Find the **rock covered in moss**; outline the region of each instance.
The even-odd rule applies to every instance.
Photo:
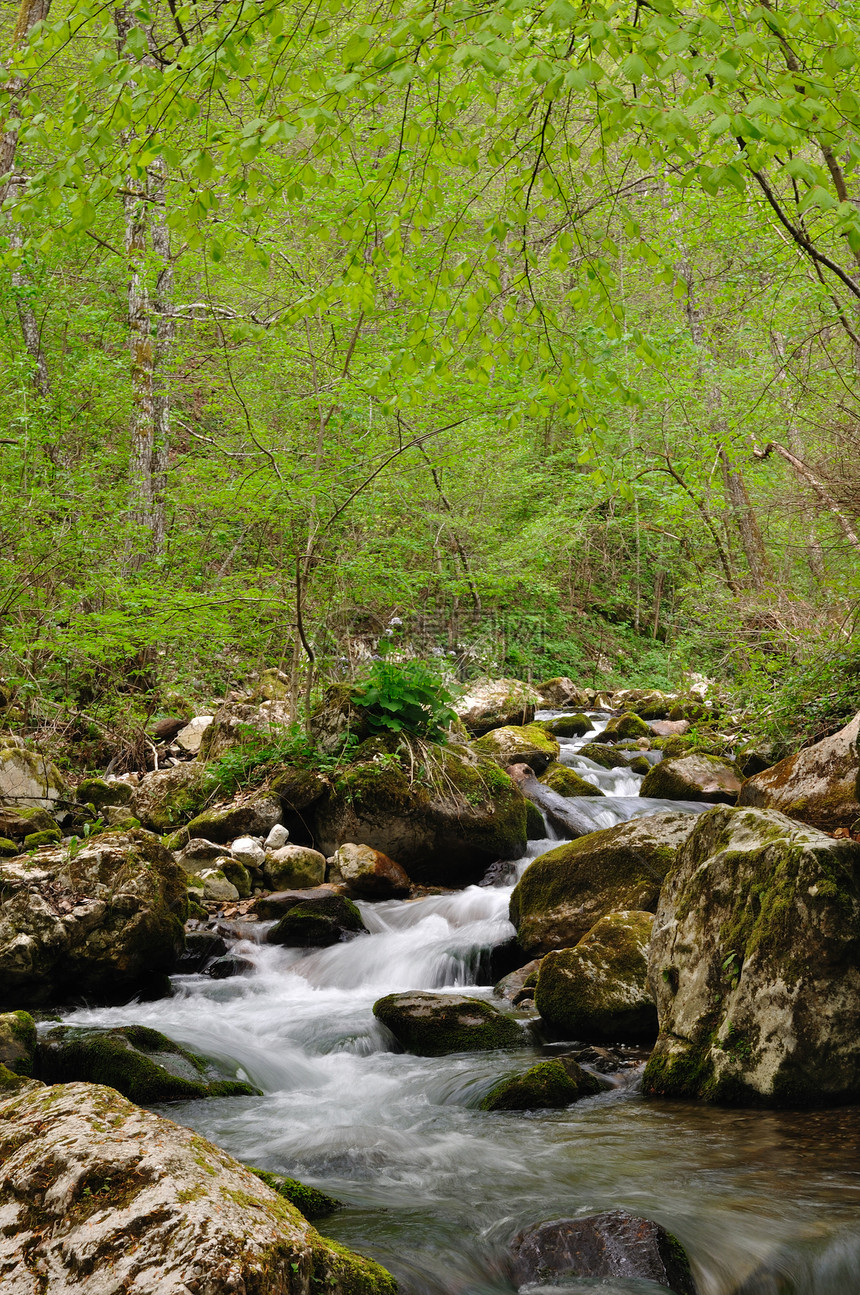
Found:
[[[453,708],[468,732],[474,737],[480,737],[494,729],[509,725],[528,725],[533,720],[536,708],[541,702],[540,693],[529,685],[518,680],[505,678],[497,679],[484,678],[471,682],[468,686],[468,691],[455,700]]]
[[[251,1172],[290,1203],[307,1219],[312,1222],[320,1218],[328,1217],[341,1207],[341,1202],[318,1189],[283,1174],[252,1168]]]
[[[27,1012],[19,1010],[0,1014],[0,1063],[16,1074],[30,1077],[33,1073],[37,1039],[35,1023]]]
[[[194,761],[147,773],[134,788],[132,808],[134,814],[145,828],[160,834],[172,832],[199,812],[207,799],[208,785],[205,769]]]
[[[715,756],[702,753],[692,753],[680,758],[664,759],[649,770],[641,785],[639,794],[644,797],[733,804],[737,801],[742,782],[739,772],[734,764]]]
[[[416,991],[388,995],[373,1004],[373,1013],[391,1032],[405,1051],[424,1056],[437,1056],[466,1051],[485,1051],[526,1045],[528,1041],[522,1027],[488,1002],[458,994],[438,994]]]
[[[0,836],[0,858],[9,858],[17,856],[20,852],[18,844],[8,838]]]
[[[633,713],[646,720],[662,720],[679,704],[678,694],[666,694],[654,689],[631,689],[629,690],[618,690],[612,695],[613,708],[623,708],[624,712]]]
[[[46,810],[39,808],[29,808],[0,804],[0,834],[14,842],[23,842],[25,837],[35,832],[54,830],[58,828],[57,820]]]
[[[582,714],[560,716],[548,721],[542,721],[541,726],[554,736],[561,738],[570,738],[582,736],[595,728],[591,719]]]
[[[776,809],[787,815],[825,831],[851,827],[860,816],[860,711],[850,722],[837,733],[783,760],[748,779],[743,785],[738,801],[740,805]]]
[[[128,783],[117,780],[108,782],[100,778],[89,778],[81,781],[75,789],[75,797],[82,804],[92,804],[96,810],[101,810],[109,806],[116,807],[129,807],[134,799],[134,788]]]
[[[34,851],[46,846],[55,845],[60,843],[62,839],[61,832],[57,828],[49,830],[43,831],[30,834],[24,838],[23,846],[26,851]]]
[[[239,902],[240,895],[237,887],[230,881],[222,870],[213,866],[209,868],[204,868],[198,873],[188,879],[188,893],[190,897],[200,901],[206,901],[219,904]]]
[[[516,1285],[553,1284],[579,1278],[606,1279],[618,1278],[652,1282],[670,1289],[676,1295],[697,1295],[688,1257],[677,1239],[656,1222],[617,1209],[603,1214],[574,1219],[564,1219],[542,1224],[519,1235],[512,1244],[512,1274]]]
[[[592,739],[593,743],[601,744],[614,743],[624,740],[650,737],[651,731],[646,722],[637,715],[632,713],[627,713],[610,719],[603,730]]]
[[[591,708],[595,694],[592,690],[583,688],[574,683],[568,676],[556,676],[540,682],[537,686],[543,704],[549,708],[576,707],[583,709]]]
[[[294,948],[315,947],[326,947],[368,932],[360,912],[353,902],[344,896],[333,894],[303,897],[299,891],[295,903],[290,904],[283,916],[267,936],[268,942]]]
[[[50,1030],[40,1038],[36,1053],[36,1071],[38,1078],[50,1084],[82,1081],[108,1085],[140,1105],[198,1098],[257,1095],[258,1091],[246,1082],[240,1081],[184,1048],[160,1032],[140,1025],[130,1025],[113,1028],[96,1028],[61,1026]]]
[[[325,880],[326,866],[326,858],[318,851],[310,848],[293,844],[287,844],[276,850],[268,851],[265,856],[264,875],[271,888],[277,891],[318,886]]]
[[[663,879],[697,820],[692,813],[668,811],[628,822],[580,837],[540,856],[526,870],[511,896],[510,917],[524,951],[534,956],[576,944],[605,913],[622,910],[655,911]]]
[[[557,761],[560,751],[559,742],[539,724],[521,726],[509,725],[491,730],[472,744],[478,754],[493,760],[503,769],[513,764],[526,763],[538,774],[542,773],[553,761]]]
[[[727,1103],[806,1106],[858,1100],[860,1086],[860,843],[831,837],[773,811],[718,807],[701,816],[666,880],[657,913],[649,960],[649,978],[658,1006],[660,1034],[645,1072],[644,1087],[649,1093]]]
[[[36,752],[16,746],[4,746],[0,737],[0,803],[6,802],[13,809],[40,809],[53,812],[61,817],[64,811],[61,802],[68,798],[69,792],[61,775],[52,763]]]
[[[330,856],[344,841],[367,845],[398,861],[412,880],[423,884],[462,885],[479,880],[493,861],[521,857],[526,847],[526,803],[520,791],[494,761],[477,758],[468,748],[425,745],[421,751],[359,761],[339,771],[315,811],[316,838],[320,849]]]
[[[653,921],[652,913],[637,911],[623,911],[607,914],[574,947],[550,953],[541,961],[535,988],[535,1006],[550,1030],[567,1038],[603,1042],[637,1042],[652,1040],[657,1034],[657,1017],[654,999],[648,984],[648,951]]]
[[[335,864],[351,896],[370,900],[384,900],[408,896],[410,889],[410,880],[403,868],[384,853],[367,846],[346,842],[334,853]]]
[[[628,766],[630,762],[630,755],[610,745],[602,745],[593,741],[579,748],[578,755],[586,758],[606,769],[623,768]]]
[[[230,855],[221,855],[213,862],[213,869],[221,872],[226,879],[234,886],[240,898],[248,898],[251,893],[251,875],[243,863]]]
[[[213,806],[198,814],[171,836],[167,846],[174,850],[181,850],[192,838],[203,838],[213,842],[226,844],[240,836],[266,836],[273,826],[280,822],[282,811],[279,800],[268,794],[262,795],[257,794],[244,797],[226,805]]]
[[[320,1289],[335,1295],[395,1295],[395,1282],[383,1268],[321,1237],[294,1206],[235,1159],[195,1133],[136,1106],[108,1087],[74,1082],[52,1088],[30,1085],[0,1101],[0,1159],[3,1163],[0,1203],[4,1224],[0,1236],[0,1269],[11,1292],[62,1291],[66,1295],[110,1295],[121,1290],[133,1295],[187,1291],[205,1295],[253,1291],[255,1295],[304,1295]]]
[[[540,777],[539,781],[561,795],[570,798],[603,796],[603,792],[597,787],[587,781],[572,769],[558,762],[552,762]]]
[[[585,1097],[596,1095],[608,1086],[580,1066],[572,1057],[558,1057],[538,1063],[522,1074],[505,1079],[495,1086],[480,1103],[480,1109],[487,1111],[513,1111],[564,1108]]]
[[[128,833],[105,833],[78,847],[62,846],[0,863],[0,1006],[25,1007],[74,1000],[119,1001],[145,988],[152,977],[172,970],[184,945],[183,925],[187,913],[186,875],[156,837],[139,829]]]

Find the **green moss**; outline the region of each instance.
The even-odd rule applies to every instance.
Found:
[[[305,1218],[311,1221],[328,1216],[341,1207],[341,1202],[319,1190],[287,1176],[250,1167],[250,1171],[297,1209]]]
[[[32,1076],[37,1037],[36,1027],[33,1019],[28,1012],[19,1010],[0,1015],[0,1061],[17,1074],[27,1077]]]
[[[591,742],[580,748],[578,754],[588,759],[606,769],[623,768],[628,766],[629,758],[626,754],[610,746]]]
[[[391,994],[373,1004],[374,1015],[390,1030],[405,1050],[423,1056],[441,1056],[456,1052],[483,1051],[522,1046],[526,1040],[522,1029],[516,1022],[482,1000],[450,998],[417,992],[410,994]]]
[[[646,722],[637,715],[632,713],[626,713],[620,716],[610,719],[602,732],[596,735],[594,741],[600,744],[643,737],[651,738],[651,731]]]
[[[50,829],[29,834],[24,839],[24,848],[29,851],[39,849],[51,845],[59,844],[63,838],[59,829]]]
[[[0,837],[0,858],[16,857],[19,852],[19,848],[10,838]]]
[[[98,811],[108,806],[124,806],[129,805],[133,798],[133,790],[128,784],[121,782],[108,783],[98,778],[84,779],[77,787],[75,793],[78,801],[82,804],[92,804]]]
[[[541,812],[532,801],[526,800],[526,813],[527,835],[528,840],[537,840],[544,839],[547,835],[547,828]]]
[[[570,798],[603,796],[603,792],[598,788],[581,777],[574,770],[554,761],[540,777],[539,781],[561,795]]]
[[[375,1261],[359,1255],[329,1238],[320,1237],[318,1243],[313,1243],[312,1260],[311,1291],[322,1293],[336,1286],[340,1295],[396,1295],[397,1285],[391,1274]]]
[[[325,947],[340,941],[345,934],[358,934],[368,932],[356,903],[343,896],[333,894],[297,902],[288,910],[269,934],[268,942],[289,947]]]
[[[521,726],[510,725],[494,729],[472,743],[473,749],[479,754],[495,761],[504,768],[515,762],[523,762],[529,765],[538,773],[542,772],[550,762],[557,760],[560,750],[558,742],[539,723]]]
[[[582,736],[595,728],[594,724],[588,717],[582,714],[562,716],[548,721],[541,722],[540,726],[544,728],[552,735],[556,737],[573,737]]]
[[[480,1103],[480,1109],[486,1111],[513,1111],[539,1109],[555,1109],[565,1107],[582,1098],[599,1093],[606,1086],[575,1063],[568,1062],[566,1066],[560,1059],[551,1059],[537,1064],[521,1075],[506,1079],[494,1087]]]

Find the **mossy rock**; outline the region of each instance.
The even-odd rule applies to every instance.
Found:
[[[270,795],[258,796],[251,799],[238,801],[226,806],[216,806],[199,813],[185,826],[171,836],[166,844],[170,850],[181,850],[191,839],[200,838],[217,843],[228,843],[241,836],[266,836],[273,826],[281,821],[282,811],[280,802]]]
[[[484,678],[469,682],[466,691],[454,702],[454,708],[466,731],[474,737],[479,737],[494,729],[509,725],[523,725],[532,723],[536,708],[541,702],[540,693],[531,686],[516,679],[505,678],[495,679]]]
[[[36,1052],[36,1077],[50,1084],[78,1081],[106,1084],[140,1105],[208,1097],[259,1095],[259,1091],[247,1083],[228,1077],[212,1065],[157,1031],[139,1024],[109,1029],[62,1026],[48,1032],[39,1042]]]
[[[326,858],[318,851],[302,846],[288,844],[278,849],[267,852],[264,867],[264,874],[269,885],[274,891],[314,887],[324,882],[326,870]]]
[[[328,1217],[342,1206],[342,1202],[317,1189],[285,1175],[248,1166],[254,1174],[297,1209],[307,1219],[312,1222],[318,1219]]]
[[[578,1065],[572,1058],[554,1058],[536,1064],[524,1073],[501,1081],[481,1100],[480,1109],[484,1111],[515,1111],[564,1108],[585,1097],[595,1095],[609,1087]]]
[[[36,1046],[36,1028],[32,1017],[24,1010],[0,1014],[0,1063],[17,1074],[28,1077],[32,1076]]]
[[[20,852],[19,847],[14,841],[4,837],[0,837],[0,858],[9,858],[17,856]]]
[[[295,768],[287,768],[276,774],[269,782],[268,789],[270,794],[280,800],[283,810],[289,815],[299,815],[318,802],[329,787],[328,781],[319,771]]]
[[[650,761],[644,756],[635,757],[629,762],[629,767],[632,772],[640,775],[647,776],[653,767]]]
[[[338,754],[344,747],[349,737],[361,742],[370,735],[371,730],[367,713],[354,702],[352,684],[334,684],[327,689],[321,702],[310,715],[310,731],[314,742],[320,751],[326,754]]]
[[[0,736],[0,804],[7,800],[14,808],[39,808],[51,812],[57,802],[68,798],[68,789],[58,769],[46,758],[33,750],[14,746],[3,746],[4,739]]]
[[[523,950],[532,957],[575,945],[605,913],[622,910],[655,911],[663,880],[696,821],[694,814],[680,811],[670,811],[632,820],[561,845],[536,859],[526,870],[512,894],[509,912]]]
[[[299,895],[267,937],[268,942],[294,948],[317,947],[326,947],[368,932],[357,905],[344,896],[331,894],[326,896],[303,898]]]
[[[59,825],[56,820],[47,810],[40,808],[12,806],[0,804],[0,834],[15,841],[22,842],[26,836],[37,832],[57,830]]]
[[[220,856],[215,861],[213,865],[235,888],[240,898],[248,898],[251,893],[251,878],[248,869],[238,860],[228,856]]]
[[[603,796],[604,792],[580,776],[572,769],[560,763],[551,763],[538,780],[561,795],[570,798]]]
[[[610,745],[602,745],[596,742],[592,742],[585,745],[578,750],[577,754],[586,758],[608,770],[628,767],[631,758],[625,753]]]
[[[43,831],[32,833],[24,838],[24,849],[27,851],[37,850],[47,846],[59,844],[62,839],[61,832],[57,829]]]
[[[612,912],[599,920],[575,947],[550,953],[541,961],[535,989],[535,1005],[543,1020],[552,1032],[565,1038],[596,1042],[640,1042],[653,1040],[657,1033],[657,1014],[653,996],[648,985],[648,951],[654,918],[650,912]]]
[[[649,978],[658,1006],[660,1033],[643,1079],[645,1091],[658,1096],[696,1098],[723,1104],[811,1107],[860,1100],[860,844],[806,827],[775,811],[720,806],[700,816],[664,883],[649,956]]]
[[[696,753],[681,758],[669,759],[665,758],[648,772],[640,787],[639,796],[661,799],[674,799],[732,804],[736,802],[741,789],[742,780],[737,767],[721,758],[700,753]]]
[[[494,729],[472,743],[472,748],[480,755],[493,760],[503,768],[516,763],[526,763],[538,774],[542,773],[550,763],[557,760],[560,752],[559,742],[541,725],[532,723],[524,726],[510,725]]]
[[[526,800],[527,828],[527,836],[528,840],[538,840],[545,839],[547,835],[547,827],[540,809],[530,800]]]
[[[314,822],[317,847],[328,856],[346,842],[370,846],[396,860],[414,882],[431,885],[464,885],[480,880],[489,865],[497,860],[521,858],[526,848],[526,801],[519,789],[493,760],[476,758],[467,748],[424,744],[415,751],[405,748],[396,757],[353,763],[337,773],[328,792],[315,808]]]
[[[528,1040],[522,1028],[512,1019],[482,1000],[458,995],[417,992],[390,994],[373,1004],[373,1014],[388,1028],[405,1051],[424,1056],[440,1056],[458,1052],[483,1051],[526,1046]]]
[[[591,719],[582,714],[560,716],[551,720],[541,722],[541,726],[555,737],[569,738],[583,736],[595,727]]]
[[[637,715],[632,713],[628,713],[610,719],[603,731],[595,735],[593,742],[600,744],[614,743],[626,739],[650,738],[652,735],[647,723]]]
[[[133,789],[129,784],[122,782],[107,782],[99,778],[91,778],[81,781],[75,790],[76,799],[82,804],[92,804],[96,810],[101,810],[109,806],[120,807],[127,807],[131,805],[134,794]]]
[[[160,834],[172,832],[190,819],[202,809],[211,791],[205,767],[195,760],[146,774],[134,789],[132,812],[145,828]]]

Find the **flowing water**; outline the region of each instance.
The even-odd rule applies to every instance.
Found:
[[[515,879],[535,857],[559,843],[549,838],[530,843],[528,856],[512,866],[507,882],[414,901],[360,904],[370,934],[323,951],[297,952],[263,944],[264,925],[247,925],[236,951],[254,962],[255,974],[218,983],[203,976],[178,977],[174,998],[119,1008],[74,1011],[68,1019],[80,1024],[147,1023],[201,1053],[239,1068],[265,1096],[172,1104],[162,1112],[197,1129],[247,1163],[299,1177],[338,1197],[347,1206],[322,1224],[322,1231],[387,1265],[407,1295],[499,1295],[513,1291],[505,1266],[506,1246],[521,1229],[543,1221],[622,1207],[658,1220],[678,1236],[690,1254],[701,1295],[847,1295],[860,1292],[860,1111],[856,1108],[811,1113],[740,1111],[643,1099],[638,1090],[641,1066],[621,1071],[616,1088],[561,1111],[487,1114],[476,1108],[502,1074],[524,1070],[553,1046],[429,1059],[399,1053],[370,1010],[381,995],[409,989],[463,989],[490,1000],[487,951],[512,936],[507,905]],[[563,744],[562,759],[607,794],[583,801],[598,828],[679,804],[637,798],[640,777],[627,770],[606,771],[576,753],[592,734]],[[657,1295],[666,1289],[647,1282],[574,1283],[574,1289],[610,1295]]]

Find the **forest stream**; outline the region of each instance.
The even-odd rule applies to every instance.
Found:
[[[507,908],[514,883],[537,856],[559,843],[548,834],[493,883],[417,900],[359,904],[370,934],[324,950],[300,951],[264,944],[265,922],[238,928],[235,951],[254,963],[254,973],[222,982],[198,974],[174,978],[175,997],[123,1007],[75,1010],[65,1019],[80,1024],[144,1023],[212,1058],[229,1061],[265,1095],[171,1104],[160,1113],[196,1129],[248,1164],[297,1176],[345,1203],[320,1230],[381,1262],[396,1276],[405,1295],[481,1295],[513,1291],[504,1260],[513,1236],[541,1221],[622,1207],[663,1223],[687,1248],[701,1295],[845,1295],[860,1291],[860,1112],[857,1107],[808,1112],[732,1109],[643,1098],[638,1091],[644,1056],[629,1049],[629,1063],[612,1077],[615,1088],[560,1111],[483,1113],[478,1103],[504,1072],[517,1072],[570,1044],[426,1058],[401,1053],[370,1009],[385,994],[413,989],[461,989],[492,1000],[488,951],[512,937]],[[641,777],[627,769],[603,770],[578,753],[588,737],[561,741],[561,759],[605,794],[575,802],[600,828],[680,803],[637,798]],[[572,1289],[616,1295],[666,1291],[649,1281],[575,1281]],[[608,716],[593,715],[598,731]]]

